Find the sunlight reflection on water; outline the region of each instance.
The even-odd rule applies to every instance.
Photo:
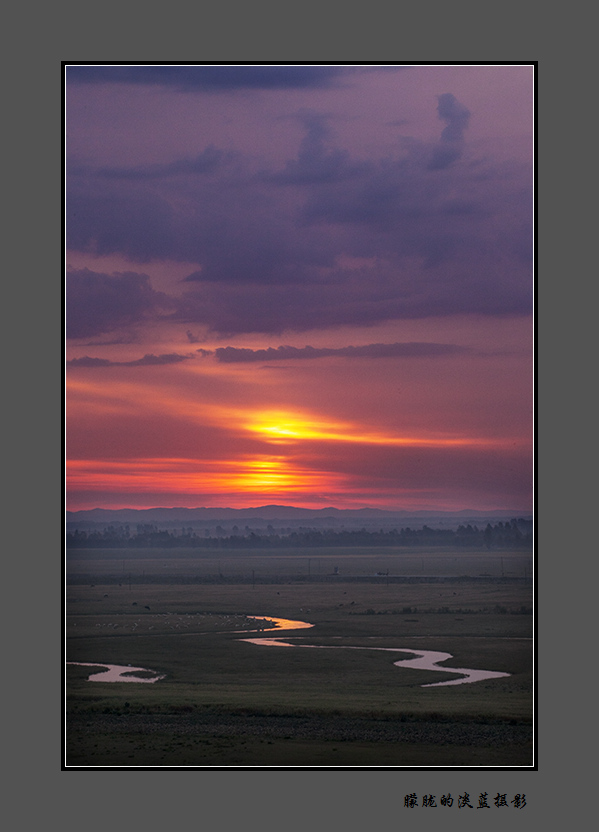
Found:
[[[440,666],[440,662],[453,658],[451,653],[408,648],[365,647],[349,645],[316,645],[291,643],[278,638],[245,638],[240,640],[248,643],[273,647],[298,647],[318,649],[362,649],[413,654],[414,658],[401,659],[393,663],[397,667],[409,668],[459,674],[462,678],[425,684],[420,687],[448,686],[510,676],[510,673],[446,666]],[[134,674],[141,672],[152,673],[144,668],[97,663],[77,662],[69,662],[66,664],[104,668],[101,672],[90,675],[87,681],[120,682],[153,683],[166,677],[159,675],[149,678],[144,678]],[[264,624],[253,630],[239,630],[234,633],[266,632],[312,628],[313,624],[303,621],[278,618],[270,616],[249,616],[245,617]]]
[[[267,646],[292,647],[300,647],[318,649],[362,649],[392,652],[401,652],[415,654],[415,658],[405,659],[394,662],[395,666],[400,667],[445,672],[455,674],[462,674],[463,678],[454,679],[442,682],[437,682],[421,685],[421,687],[448,686],[474,682],[489,679],[509,676],[509,673],[464,668],[446,667],[440,667],[438,663],[452,658],[452,654],[438,651],[425,651],[420,649],[404,648],[363,647],[345,645],[322,645],[296,644],[272,638],[264,639],[258,639],[241,639],[249,643]]]
[[[238,633],[243,632],[265,632],[277,630],[291,630],[308,628],[312,628],[314,625],[310,623],[302,621],[291,620],[269,616],[252,616],[248,615],[246,618],[264,622],[265,626],[256,628],[255,630],[246,630],[234,631]],[[274,623],[275,626],[266,626],[266,624]]]

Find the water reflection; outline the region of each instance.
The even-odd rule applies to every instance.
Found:
[[[142,672],[145,673],[154,673],[154,671],[139,667],[125,666],[116,665],[101,663],[77,662],[68,662],[66,664],[90,667],[98,667],[103,668],[102,672],[92,674],[88,677],[88,681],[109,682],[120,682],[153,683],[164,678],[164,675],[156,675],[150,678],[141,677],[135,674]]]
[[[245,630],[235,631],[236,633],[245,632],[265,632],[277,630],[291,630],[308,628],[312,628],[314,625],[310,623],[302,621],[291,620],[280,618],[260,616],[254,616],[246,615],[247,619],[263,622],[265,626],[261,626],[254,630]],[[274,626],[269,625],[274,624]]]
[[[141,677],[135,674],[142,672],[147,673],[155,673],[152,671],[138,667],[114,665],[105,663],[73,662],[66,662],[68,664],[91,667],[102,667],[102,671],[89,676],[87,681],[104,682],[120,682],[153,683],[164,678],[164,675],[156,675],[150,678]],[[244,618],[265,624],[252,630],[245,630],[233,631],[237,633],[266,632],[277,630],[291,630],[309,628],[314,627],[311,623],[268,616],[248,616]]]
[[[318,649],[364,649],[415,654],[415,658],[404,659],[394,662],[395,666],[407,668],[436,671],[462,675],[462,678],[425,684],[420,687],[448,686],[474,682],[489,679],[509,676],[509,673],[474,669],[439,666],[439,663],[452,658],[452,654],[438,651],[427,651],[419,649],[403,648],[360,647],[345,645],[321,645],[297,644],[283,641],[280,639],[269,638],[265,639],[242,639],[242,641],[265,646],[290,647],[300,647]]]
[[[510,676],[510,673],[445,666],[439,664],[452,658],[452,654],[444,652],[407,648],[368,647],[344,645],[316,645],[288,642],[278,638],[245,638],[239,640],[258,645],[276,647],[298,647],[318,649],[339,649],[374,650],[410,654],[412,658],[401,659],[392,663],[398,667],[437,671],[454,674],[460,674],[461,678],[421,685],[422,687],[448,686]],[[162,674],[149,678],[143,678],[136,673],[155,673],[144,668],[100,663],[76,662],[67,662],[75,665],[104,668],[101,672],[90,675],[87,681],[153,683],[164,678]],[[265,616],[245,616],[262,624],[253,630],[239,630],[234,633],[266,632],[312,628],[314,625],[308,622]]]

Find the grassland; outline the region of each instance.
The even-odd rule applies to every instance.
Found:
[[[283,766],[369,767],[374,766],[532,766],[533,621],[531,572],[531,556],[525,552],[505,553],[401,550],[193,551],[69,550],[67,569],[65,630],[67,660],[146,667],[166,676],[155,684],[88,682],[89,669],[69,664],[66,669],[67,766]],[[420,686],[451,678],[449,674],[395,667],[393,662],[408,655],[368,649],[299,649],[260,647],[243,641],[244,632],[256,626],[245,616],[270,616],[313,622],[313,629],[274,633],[295,644],[440,650],[453,654],[446,665],[503,671],[511,676],[471,684],[432,688]]]

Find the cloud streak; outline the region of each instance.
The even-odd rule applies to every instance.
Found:
[[[449,344],[408,342],[387,344],[382,343],[338,348],[316,348],[309,346],[298,348],[290,346],[280,346],[276,348],[257,349],[237,348],[229,346],[215,349],[216,360],[223,363],[240,363],[298,359],[302,360],[329,357],[362,358],[387,358],[391,357],[416,358],[424,358],[463,354],[469,352],[468,348]]]
[[[228,92],[238,90],[295,90],[328,88],[352,73],[354,69],[333,66],[247,65],[212,66],[204,65],[181,65],[159,66],[144,65],[130,66],[72,65],[67,67],[66,76],[70,84],[127,84],[161,86],[181,92]]]
[[[156,366],[176,364],[194,357],[190,355],[183,355],[172,353],[158,355],[150,354],[146,354],[140,359],[129,361],[115,361],[107,359],[85,356],[67,361],[66,365],[72,367],[96,368],[121,366],[132,367]]]

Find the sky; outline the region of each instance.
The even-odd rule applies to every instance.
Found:
[[[531,64],[367,65],[183,65],[73,64],[65,69],[66,509],[284,505],[401,510],[533,510],[533,150],[534,68]]]

